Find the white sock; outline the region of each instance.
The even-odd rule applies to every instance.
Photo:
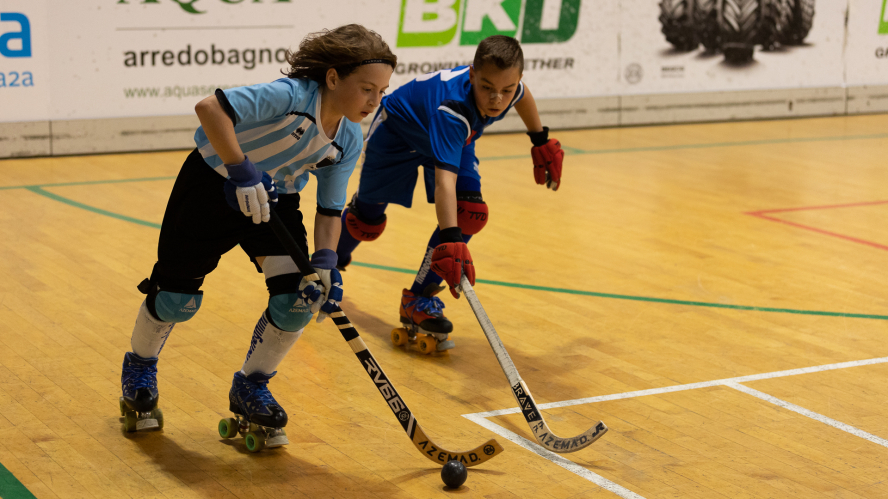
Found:
[[[305,328],[292,332],[284,331],[274,326],[263,312],[257,324],[251,341],[251,345],[242,368],[242,371],[246,376],[258,371],[267,374],[273,373],[279,364],[302,334]]]
[[[152,316],[148,310],[146,302],[144,300],[140,307],[133,331],[131,340],[132,352],[143,358],[152,358],[158,356],[166,341],[175,323],[159,321]]]

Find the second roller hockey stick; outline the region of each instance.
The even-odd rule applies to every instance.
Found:
[[[330,316],[344,338],[348,343],[384,399],[415,447],[433,462],[443,465],[452,460],[457,460],[467,467],[475,466],[491,459],[503,451],[503,447],[493,438],[476,448],[465,451],[450,451],[434,443],[425,433],[423,429],[383,371],[342,309],[338,306]],[[307,257],[302,251],[276,212],[272,210],[270,222],[272,228],[303,275],[308,279],[319,283],[320,279]]]
[[[468,301],[512,389],[513,394],[520,408],[538,443],[550,451],[558,453],[568,453],[580,450],[592,444],[606,433],[609,428],[601,421],[585,432],[575,437],[564,438],[554,434],[550,429],[538,408],[529,390],[517,370],[466,276],[462,275],[460,285]]]

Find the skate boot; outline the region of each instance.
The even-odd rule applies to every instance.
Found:
[[[138,430],[157,429],[163,429],[163,415],[161,409],[157,407],[159,394],[158,394],[156,378],[158,358],[143,358],[131,352],[126,352],[124,359],[121,380],[123,394],[119,400],[121,414],[126,432],[134,432]]]
[[[229,394],[230,410],[234,414],[234,418],[221,419],[219,423],[219,433],[224,438],[232,438],[239,433],[244,436],[247,449],[251,452],[258,452],[265,448],[279,447],[289,443],[284,430],[289,417],[276,401],[267,387],[268,382],[277,372],[268,375],[260,372],[251,373],[248,377],[239,371],[234,374],[233,383]]]
[[[395,345],[415,344],[419,351],[425,354],[452,349],[456,345],[448,338],[453,328],[452,323],[443,314],[444,303],[436,295],[445,288],[432,283],[426,287],[421,296],[416,296],[409,289],[404,289],[399,310],[400,320],[404,327],[393,329],[392,334],[392,340]]]

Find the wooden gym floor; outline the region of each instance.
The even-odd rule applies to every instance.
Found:
[[[193,321],[177,325],[160,358],[159,385],[166,424],[164,431],[125,435],[119,418],[120,368],[141,296],[135,286],[151,271],[163,208],[185,152],[0,160],[0,496],[8,498],[107,498],[426,497],[861,498],[888,498],[888,301],[885,297],[888,272],[888,115],[556,132],[567,152],[562,190],[554,193],[533,184],[527,137],[521,134],[486,137],[477,145],[492,222],[470,243],[480,281],[475,289],[554,432],[574,436],[602,419],[611,430],[589,449],[555,456],[535,445],[500,369],[465,300],[445,297],[457,347],[445,355],[425,356],[390,344],[401,288],[410,285],[435,219],[418,188],[414,209],[390,207],[388,229],[378,242],[361,245],[344,277],[347,313],[417,418],[438,444],[464,450],[495,436],[507,451],[470,471],[467,483],[457,491],[443,488],[438,468],[417,452],[333,324],[310,325],[269,386],[290,415],[288,447],[248,454],[241,439],[221,440],[215,426],[227,414],[227,395],[233,372],[241,367],[255,323],[268,300],[263,280],[239,249],[229,253],[206,281],[204,305]],[[314,213],[314,182],[310,183],[303,210]]]

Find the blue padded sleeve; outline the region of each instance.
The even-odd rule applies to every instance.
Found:
[[[429,136],[433,153],[437,162],[453,166],[458,172],[462,149],[471,135],[471,127],[467,118],[461,114],[459,109],[455,109],[442,104],[432,116],[430,121]]]

